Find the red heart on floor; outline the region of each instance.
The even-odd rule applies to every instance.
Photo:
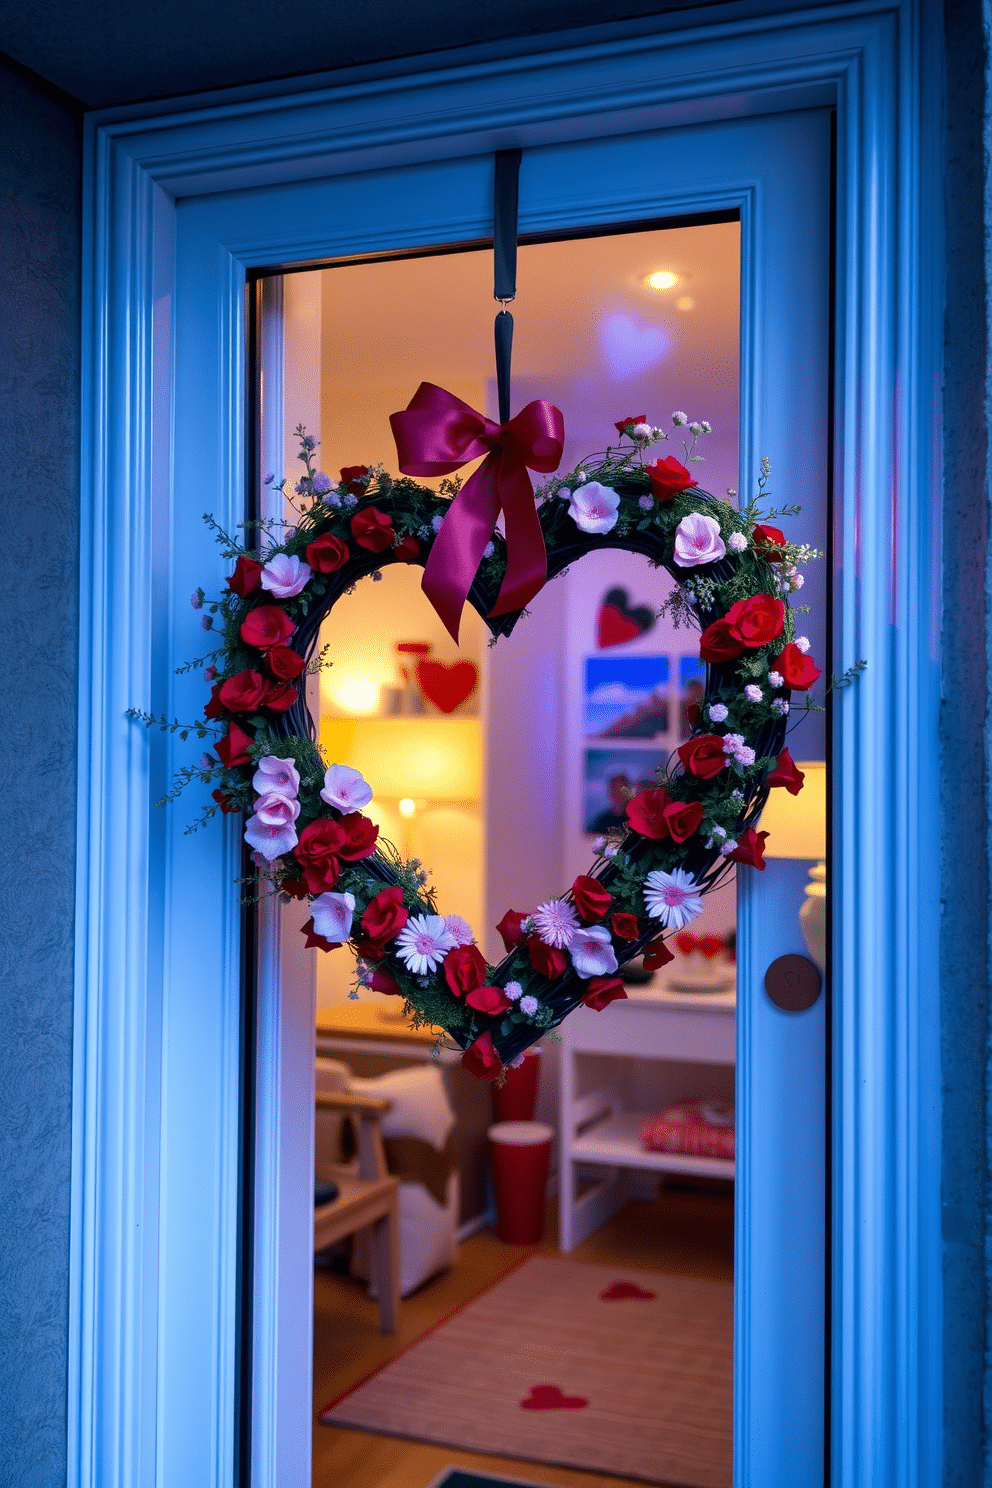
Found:
[[[634,639],[652,629],[656,621],[656,615],[648,605],[631,606],[629,594],[626,589],[618,586],[608,591],[601,604],[598,617],[598,647],[607,648]]]
[[[650,1300],[655,1298],[655,1293],[628,1281],[616,1281],[600,1293],[600,1299],[609,1301],[633,1299],[640,1300]]]
[[[580,1396],[565,1396],[557,1385],[536,1385],[531,1387],[530,1394],[519,1402],[521,1408],[531,1410],[579,1409],[588,1406],[588,1400]]]
[[[417,662],[416,671],[417,679],[424,696],[443,713],[451,713],[475,691],[478,678],[478,669],[473,662],[465,660],[447,664],[435,659],[424,659]]]

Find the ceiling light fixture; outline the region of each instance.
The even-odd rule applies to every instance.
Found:
[[[660,291],[670,289],[678,282],[678,276],[668,271],[655,271],[648,276],[646,281],[650,288]]]

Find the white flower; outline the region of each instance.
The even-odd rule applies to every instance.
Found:
[[[747,700],[753,703],[761,702],[762,697],[762,691],[756,684],[747,684],[744,689],[744,695]]]
[[[728,710],[727,706],[721,703],[712,703],[708,709],[708,714],[711,721],[717,723],[725,721],[728,715]]]
[[[737,751],[736,756],[738,763],[744,766],[749,766],[754,764],[756,758],[754,749],[748,746],[741,746]]]
[[[726,548],[720,534],[719,524],[715,519],[696,513],[691,513],[681,520],[676,531],[674,546],[675,561],[683,567],[707,564],[717,561],[726,555]]]
[[[575,473],[576,481],[577,484],[582,484],[588,480],[588,473],[582,468],[578,468]]]
[[[700,425],[701,431],[708,434],[708,433],[712,432],[712,426],[707,420],[701,420]]]
[[[688,417],[683,411],[677,411],[672,414],[672,424],[677,427],[688,423]]]
[[[702,431],[702,425],[698,422],[692,422],[689,426],[690,431],[697,437]]]
[[[769,672],[768,680],[771,687],[778,688],[784,686],[784,678],[782,674],[773,670]]]
[[[803,587],[805,581],[804,576],[794,571],[789,577],[790,584],[793,591],[797,591]]]
[[[607,844],[607,839],[603,835],[595,837],[591,845],[593,852],[598,855],[602,853]]]
[[[738,845],[736,839],[728,838],[722,845],[720,850],[722,855],[726,857],[736,850]]]
[[[252,780],[253,788],[261,795],[271,792],[279,794],[290,800],[297,796],[300,784],[300,777],[292,760],[273,756],[265,756],[258,760],[255,774]]]
[[[615,857],[619,851],[619,844],[611,843],[605,847],[603,854],[604,857],[609,859]]]
[[[537,998],[531,995],[527,995],[520,998],[518,1005],[521,1011],[528,1016],[532,1016],[539,1010],[539,1003]]]
[[[727,835],[726,830],[721,826],[715,823],[712,829],[712,837],[721,840],[726,839]]]
[[[729,536],[727,540],[727,548],[738,553],[747,549],[747,537],[741,532],[734,531]]]
[[[653,917],[659,919],[666,928],[680,930],[702,912],[703,904],[693,880],[685,870],[675,868],[670,874],[658,869],[652,872],[646,878],[644,895],[647,911]]]
[[[305,588],[311,577],[311,567],[297,556],[278,553],[272,556],[262,569],[261,586],[268,591],[276,598],[284,599],[297,595]]]
[[[641,510],[648,511],[652,510],[654,506],[654,501],[651,496],[646,494],[639,497],[638,505]]]
[[[637,439],[651,440],[653,433],[652,426],[646,423],[639,423],[633,427],[631,432],[633,437]]]
[[[418,915],[410,918],[395,941],[396,952],[411,972],[419,976],[435,971],[446,954],[456,946],[455,939],[446,928],[444,919],[438,915]]]
[[[439,533],[444,519],[441,514],[436,514],[431,520],[431,525],[435,533]]]
[[[744,738],[742,734],[736,733],[727,733],[723,739],[723,752],[731,756],[735,756],[740,748],[744,745]]]
[[[351,893],[324,892],[313,900],[311,906],[315,933],[338,945],[348,940],[351,932],[355,899]]]
[[[794,643],[803,655],[809,652],[811,644],[807,636],[796,636]]]
[[[772,700],[770,706],[772,711],[780,716],[784,716],[788,714],[790,709],[789,703],[785,699],[777,698]]]
[[[371,801],[374,792],[357,769],[341,764],[332,764],[324,774],[324,785],[320,793],[321,799],[344,812],[350,812],[365,806]]]
[[[610,931],[604,925],[594,925],[576,931],[571,940],[568,947],[573,966],[582,979],[609,974],[617,970],[617,960],[611,944]]]
[[[523,989],[521,984],[517,981],[510,981],[504,988],[504,993],[510,1001],[517,1001],[521,998]]]
[[[464,918],[456,914],[450,914],[444,917],[446,929],[454,938],[457,946],[465,946],[475,943],[475,937],[471,927]]]
[[[574,906],[562,899],[553,899],[541,905],[534,911],[533,920],[537,932],[543,942],[550,946],[561,948],[568,946],[579,926],[578,920]]]
[[[616,492],[596,481],[588,481],[572,494],[568,509],[568,513],[579,528],[586,533],[605,534],[616,525],[620,498]]]
[[[264,856],[269,863],[296,846],[298,839],[294,824],[300,813],[299,803],[271,790],[257,798],[255,805],[255,814],[249,818],[245,826],[244,837],[248,844]]]

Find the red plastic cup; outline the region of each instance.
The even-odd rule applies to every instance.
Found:
[[[522,1065],[507,1070],[502,1084],[491,1086],[494,1122],[528,1122],[533,1120],[534,1116],[541,1063],[539,1046],[527,1049]]]
[[[495,1124],[488,1129],[489,1147],[493,1171],[497,1216],[497,1235],[504,1242],[515,1245],[533,1245],[539,1243],[543,1235],[545,1211],[545,1194],[553,1131],[549,1125],[531,1121],[508,1121]]]

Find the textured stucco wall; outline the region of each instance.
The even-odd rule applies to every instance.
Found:
[[[0,58],[0,631],[4,638],[0,688],[0,798],[6,803],[0,839],[0,1483],[5,1488],[51,1488],[65,1482],[66,1409],[78,591],[78,495],[80,199],[80,126],[78,112]]]

